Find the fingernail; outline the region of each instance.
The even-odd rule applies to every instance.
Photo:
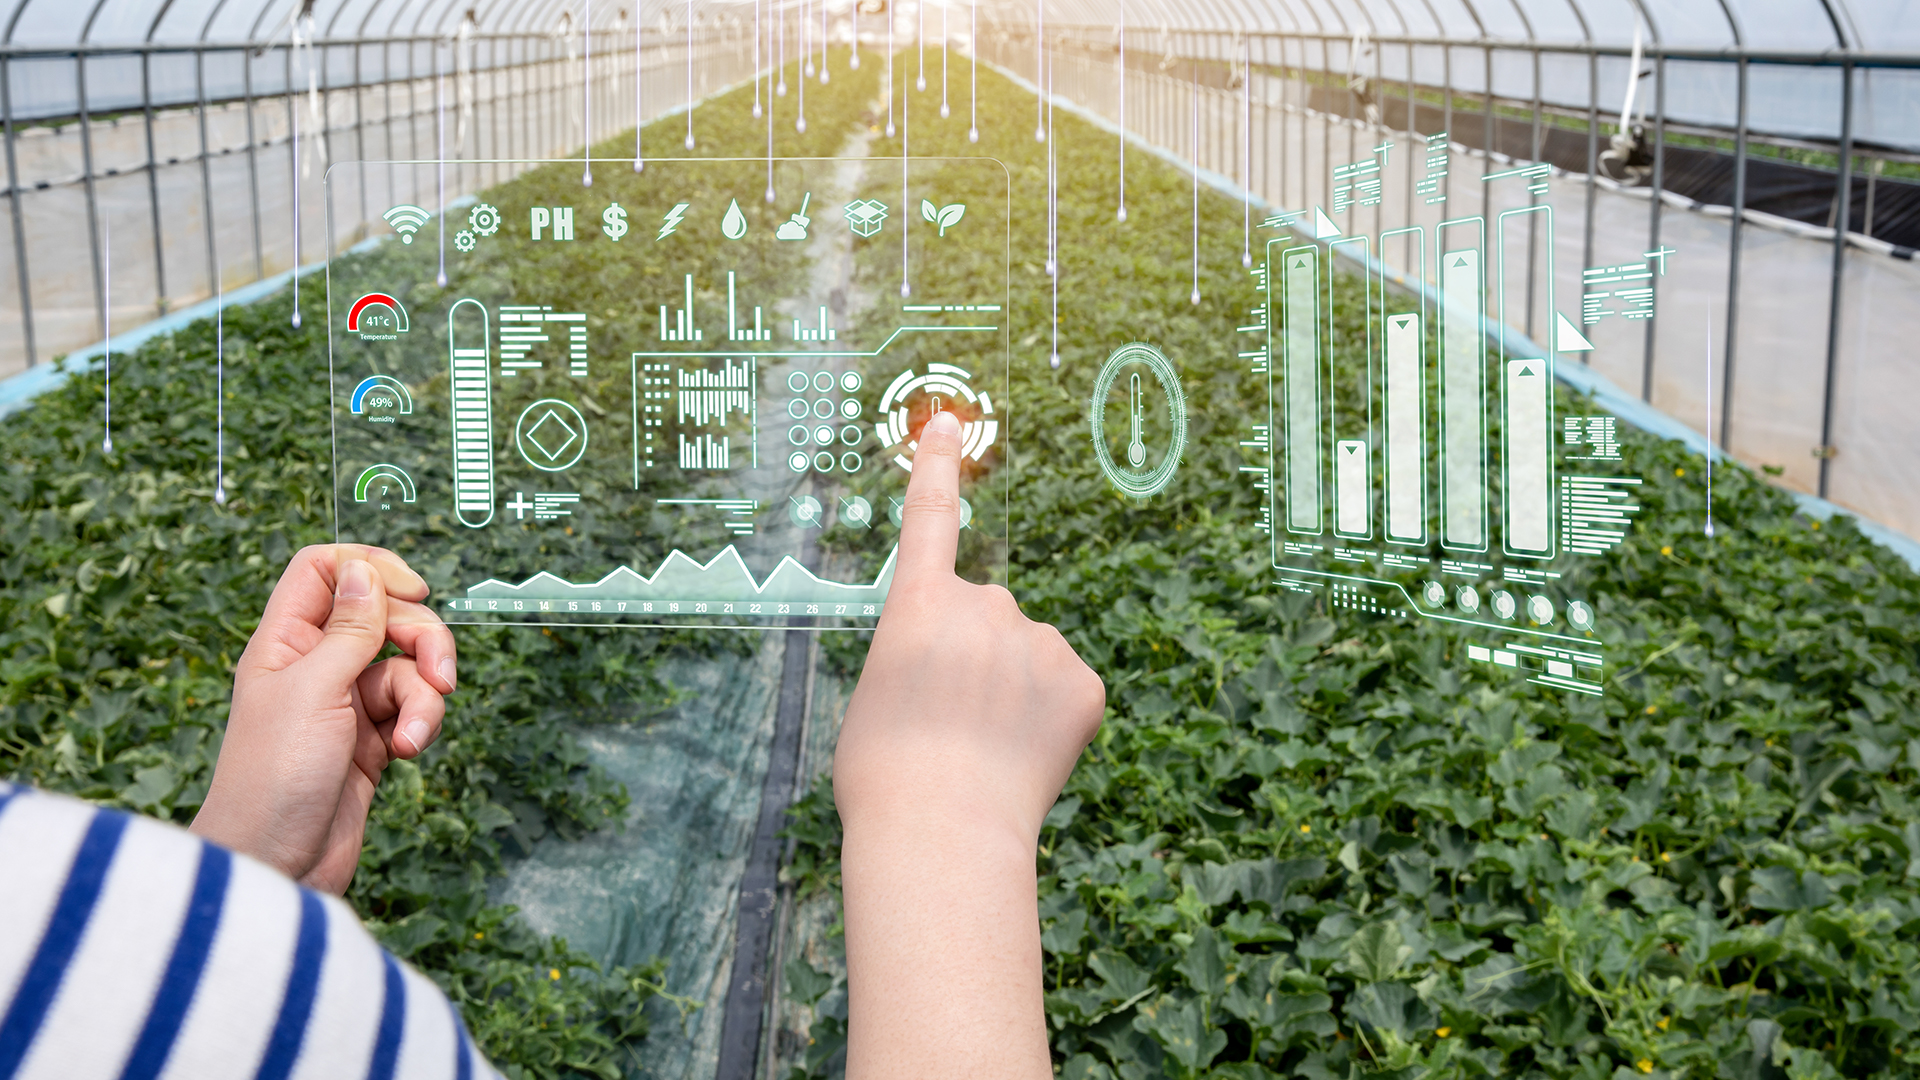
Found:
[[[430,739],[430,730],[428,724],[424,721],[418,719],[409,721],[404,725],[403,732],[411,743],[416,753],[425,749]]]
[[[340,578],[336,594],[338,599],[360,599],[370,595],[373,585],[373,573],[371,565],[363,560],[356,559],[345,562],[340,569]]]
[[[437,667],[439,672],[450,689],[457,687],[456,670],[456,664],[454,658],[448,657],[442,659]]]
[[[958,435],[961,428],[959,418],[954,414],[944,410],[935,414],[926,425],[928,433],[936,433],[954,435]]]

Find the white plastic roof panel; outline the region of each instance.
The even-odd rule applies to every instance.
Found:
[[[1819,0],[1729,0],[1741,24],[1748,48],[1768,49],[1822,50],[1842,47],[1843,43],[1836,37],[1833,21]],[[1864,7],[1886,8],[1904,0],[1865,0]],[[1834,0],[1836,11],[1840,10],[1839,0]]]

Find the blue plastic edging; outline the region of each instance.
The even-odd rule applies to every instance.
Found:
[[[1657,437],[1680,441],[1690,450],[1718,462],[1733,460],[1703,435],[1625,391],[1589,365],[1554,364],[1557,380],[1592,398],[1594,402],[1635,427]],[[1187,173],[1195,174],[1207,187],[1270,212],[1285,210],[1239,187],[1230,177],[1195,165],[1162,148],[1146,142],[1104,117],[1055,94],[1050,103]],[[1781,487],[1807,516],[1824,521],[1841,514],[1852,518],[1861,532],[1903,558],[1914,569],[1920,572],[1920,542],[1892,528],[1866,518],[1819,497]],[[1378,258],[1371,260],[1375,271],[1400,286],[1421,292],[1429,303],[1439,303],[1434,287],[1422,280],[1410,285],[1404,275]],[[1485,317],[1485,331],[1545,356],[1548,352],[1516,330]],[[1050,97],[1033,83],[989,60],[985,65],[1025,91],[1045,99]],[[1341,250],[1340,255],[1356,262],[1358,257]]]

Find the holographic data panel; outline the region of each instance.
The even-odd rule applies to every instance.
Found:
[[[820,626],[867,627],[879,617],[892,579],[902,506],[920,428],[935,410],[956,412],[964,423],[962,573],[980,580],[1005,579],[1009,191],[1004,167],[985,159],[780,161],[675,160],[604,164],[585,187],[581,161],[510,163],[518,179],[443,211],[401,203],[384,215],[394,234],[335,259],[327,271],[337,538],[400,551],[434,586],[433,603],[447,621],[753,626],[812,616]],[[328,206],[384,191],[435,191],[431,161],[337,163],[327,173]]]
[[[1572,567],[1623,542],[1637,512],[1639,478],[1622,474],[1613,416],[1577,416],[1555,392],[1555,366],[1565,355],[1594,349],[1583,330],[1605,317],[1652,318],[1653,279],[1664,274],[1671,249],[1652,250],[1631,263],[1583,270],[1580,297],[1555,297],[1553,205],[1531,198],[1512,209],[1367,234],[1356,228],[1376,215],[1322,210],[1274,215],[1252,278],[1261,298],[1240,330],[1253,373],[1266,384],[1266,421],[1245,444],[1263,464],[1248,466],[1268,496],[1260,525],[1270,536],[1276,587],[1319,597],[1331,609],[1398,620],[1448,622],[1463,632],[1462,661],[1510,668],[1543,685],[1591,696],[1602,689],[1605,643],[1592,599],[1580,593]]]

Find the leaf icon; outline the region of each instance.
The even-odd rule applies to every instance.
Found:
[[[923,217],[927,222],[932,223],[937,221],[938,215],[934,206],[929,200],[923,199],[921,206],[921,212]]]
[[[940,235],[944,236],[946,230],[960,221],[964,215],[966,208],[963,203],[948,204],[939,211],[937,220],[940,227]]]

